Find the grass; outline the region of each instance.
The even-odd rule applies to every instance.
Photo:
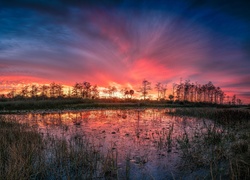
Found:
[[[234,109],[229,109],[211,108],[176,108],[169,111],[168,114],[172,115],[185,116],[201,118],[211,119],[221,124],[230,124],[232,125],[241,123],[245,123],[250,121],[250,111],[246,109],[240,109],[242,108]]]
[[[41,99],[35,99],[29,98],[27,99],[5,99],[4,101],[0,99],[0,113],[5,113],[9,111],[30,110],[45,110],[54,109],[58,110],[65,109],[77,109],[100,108],[126,108],[149,107],[168,107],[172,108],[181,107],[217,107],[215,106],[222,107],[232,107],[228,105],[220,105],[204,103],[180,102],[173,102],[166,100],[163,101],[149,100],[125,99],[92,99],[70,98],[63,98]]]
[[[192,136],[184,131],[183,135],[177,138],[177,143],[182,155],[182,164],[181,168],[192,171],[201,168],[206,168],[211,170],[208,179],[250,179],[250,151],[249,147],[250,141],[250,112],[246,110],[234,109],[222,109],[210,108],[192,109],[178,109],[168,112],[173,115],[198,117],[202,120],[205,128],[201,129],[196,129]],[[207,123],[207,119],[215,120],[212,124]]]
[[[86,137],[79,134],[74,134],[69,138],[58,138],[52,135],[38,133],[37,129],[31,127],[26,124],[19,124],[14,119],[6,119],[0,115],[0,180],[19,179],[119,179],[118,160],[118,150],[112,146],[105,152],[101,152],[100,148],[96,146]],[[205,177],[200,174],[200,178],[207,179],[249,179],[250,175],[250,125],[249,110],[241,109],[194,108],[193,108],[170,109],[169,114],[176,116],[187,116],[198,117],[203,124],[203,128],[196,128],[193,133],[189,133],[187,129],[183,129],[183,133],[176,138],[174,134],[176,125],[172,123],[169,128],[164,128],[160,131],[154,132],[154,137],[156,141],[158,150],[170,153],[176,146],[181,155],[180,164],[180,169],[183,173],[183,177],[200,169],[205,169],[210,171]],[[129,155],[126,159],[125,178],[133,178]],[[142,166],[148,162],[147,154],[134,158],[135,163]],[[208,119],[212,119],[216,123],[209,123]]]
[[[69,140],[57,138],[49,135],[43,136],[35,130],[24,124],[19,124],[0,117],[0,175],[1,173],[0,179],[10,180],[15,179],[83,179],[106,178],[111,178],[116,174],[117,166],[117,158],[113,155],[114,153],[112,149],[107,155],[103,155],[94,145],[90,144],[89,140],[79,135],[75,135]]]

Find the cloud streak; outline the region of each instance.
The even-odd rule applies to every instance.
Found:
[[[181,78],[204,83],[211,81],[230,94],[235,93],[240,95],[245,102],[249,102],[249,92],[250,86],[248,80],[250,76],[249,69],[250,65],[249,56],[250,39],[248,33],[250,29],[247,13],[229,9],[234,4],[230,1],[224,7],[214,1],[204,4],[197,1],[160,1],[156,4],[152,1],[105,1],[101,4],[96,1],[84,1],[80,3],[73,1],[58,0],[51,4],[46,1],[40,1],[36,2],[27,0],[17,1],[2,1],[0,12],[0,77],[9,78],[21,76],[34,81],[50,82],[55,81],[70,85],[77,81],[89,81],[102,86],[108,86],[112,81],[122,85],[130,83],[136,87],[144,78],[154,82],[158,81],[171,83],[177,81]],[[237,4],[237,8],[248,4]]]

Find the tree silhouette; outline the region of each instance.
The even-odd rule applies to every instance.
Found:
[[[232,98],[232,105],[236,105],[236,95],[234,94]]]
[[[44,98],[49,96],[49,91],[48,93],[49,89],[49,86],[45,85],[41,85],[43,86],[40,86],[40,89],[39,87],[41,94],[40,93],[41,97],[43,97]]]
[[[32,85],[31,88],[30,93],[32,98],[39,96],[38,95],[39,89],[37,85]]]
[[[94,99],[99,98],[99,93],[97,85],[93,85],[95,86],[92,86],[91,91],[91,95],[93,100]]]
[[[50,92],[50,97],[52,98],[56,98],[64,96],[63,95],[63,89],[62,85],[58,84],[57,84],[54,82],[52,82],[49,87],[50,89],[49,88]]]
[[[72,91],[72,95],[75,97],[81,97],[83,92],[83,87],[81,83],[78,83],[76,82],[73,87]]]
[[[12,88],[10,92],[7,94],[7,98],[11,98],[9,99],[14,98],[15,98],[16,94],[16,89],[14,88]]]
[[[83,84],[83,88],[82,97],[85,98],[83,97],[87,98],[90,98],[91,94],[91,84],[90,83],[85,81]]]
[[[128,89],[126,88],[125,87],[124,94],[125,98],[129,98],[128,97],[130,93]]]
[[[162,85],[160,82],[157,82],[155,86],[155,88],[157,91],[157,100],[160,100],[160,96]]]
[[[148,93],[151,89],[151,82],[147,81],[149,80],[144,79],[142,82],[142,86],[140,88],[139,92],[143,93],[142,94],[143,99],[145,100],[147,95],[148,95]]]
[[[131,89],[129,92],[130,96],[131,100],[132,98],[132,97],[134,94],[134,90]]]
[[[27,85],[23,87],[22,86],[20,94],[22,97],[27,98],[29,93],[29,86]]]
[[[225,94],[220,87],[217,87],[210,81],[206,84],[191,83],[189,79],[183,82],[181,78],[179,85],[178,83],[173,83],[172,95],[171,93],[168,97],[170,101],[182,101],[197,102],[208,103],[221,104],[226,103],[234,105],[241,105],[242,103],[241,99],[235,97],[237,95],[233,95],[230,102],[230,97]],[[17,93],[16,89],[12,89],[6,96],[2,96],[2,98],[17,99],[21,97],[24,98],[30,98],[39,97],[45,98],[49,97],[54,98],[70,98],[71,96],[70,92],[72,88],[72,96],[79,98],[90,98],[95,99],[99,97],[98,85],[92,86],[90,82],[79,83],[76,82],[71,88],[70,87],[68,95],[63,94],[63,86],[54,82],[49,85],[24,85]],[[138,91],[141,93],[141,97],[145,100],[149,97],[149,92],[151,89],[151,84],[148,80],[144,79]],[[159,82],[154,86],[157,91],[157,100],[165,99],[166,95],[167,86]],[[102,91],[110,96],[109,98],[115,97],[114,96],[118,89],[114,86],[110,86]],[[121,90],[121,92],[125,98],[133,98],[135,91],[131,89],[125,88]]]
[[[174,97],[174,96],[170,94],[169,96],[169,100],[172,101],[173,101]]]
[[[109,95],[109,97],[114,97],[115,92],[117,92],[117,88],[114,86],[109,86],[107,91]]]

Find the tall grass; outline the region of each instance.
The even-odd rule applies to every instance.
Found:
[[[34,129],[32,129],[26,125],[15,123],[0,117],[0,175],[0,179],[8,180],[19,179],[83,179],[106,178],[114,176],[117,172],[117,158],[111,154],[103,155],[94,145],[90,144],[89,140],[79,135],[75,135],[70,140],[61,139],[51,136],[44,137]]]
[[[209,179],[250,179],[250,151],[249,147],[250,141],[250,114],[248,110],[222,109],[211,109],[203,108],[201,109],[177,109],[174,111],[170,112],[170,114],[199,117],[203,121],[204,127],[203,129],[198,129],[192,134],[184,133],[177,139],[177,143],[181,152],[182,162],[183,163],[181,167],[185,169],[194,170],[201,168],[210,169],[210,174]],[[207,119],[214,120],[214,123],[207,123]]]
[[[207,108],[177,108],[169,111],[168,114],[173,115],[185,116],[189,116],[193,117],[202,118],[211,119],[221,124],[229,124],[233,125],[235,124],[249,122],[250,120],[250,111],[245,109],[225,109]]]

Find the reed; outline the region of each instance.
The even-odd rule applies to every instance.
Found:
[[[0,172],[1,176],[0,179],[7,179],[5,180],[14,179],[89,179],[113,177],[117,169],[117,153],[113,150],[108,152],[106,155],[102,153],[93,145],[89,141],[89,140],[79,135],[75,135],[71,139],[67,140],[63,138],[61,139],[55,137],[48,134],[44,135],[39,134],[35,129],[24,124],[20,124],[0,117]],[[108,174],[109,170],[113,173]]]
[[[210,169],[209,179],[249,179],[250,175],[250,155],[249,147],[250,139],[249,130],[250,125],[249,121],[245,118],[249,116],[245,114],[238,116],[240,123],[233,122],[234,126],[233,127],[231,123],[232,119],[227,119],[229,123],[221,125],[222,124],[217,121],[208,124],[204,118],[203,121],[204,129],[196,129],[195,133],[191,134],[184,133],[179,137],[177,139],[177,143],[179,148],[181,152],[182,162],[181,168],[188,170],[196,170],[200,168]],[[189,116],[192,114],[198,115],[202,115],[202,117],[214,117],[218,118],[222,116],[219,114],[226,111],[215,112],[211,115],[207,115],[208,111],[204,112],[194,112],[194,110],[187,110],[181,111],[181,110],[174,113],[188,114]],[[239,111],[229,110],[230,114],[234,114],[233,116],[237,115]],[[217,111],[216,109],[209,111],[209,112]],[[229,117],[229,115],[224,115],[224,117]]]

